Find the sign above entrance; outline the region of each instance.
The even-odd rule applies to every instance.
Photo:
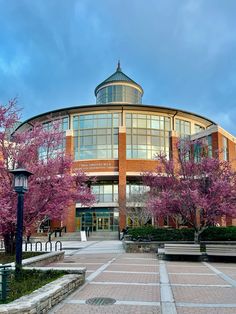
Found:
[[[117,171],[118,169],[118,167],[117,162],[111,161],[92,161],[87,162],[86,161],[82,162],[78,162],[79,167],[78,169],[82,169],[81,168],[86,171],[90,171],[98,169],[109,169],[111,171]],[[77,168],[74,168],[75,171]]]

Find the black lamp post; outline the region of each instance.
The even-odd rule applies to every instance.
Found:
[[[14,182],[13,186],[15,191],[18,193],[17,212],[17,220],[16,241],[16,273],[20,273],[19,272],[22,266],[22,247],[23,225],[23,210],[24,198],[24,194],[28,189],[28,177],[33,174],[32,173],[23,168],[20,168],[10,171],[14,176]]]

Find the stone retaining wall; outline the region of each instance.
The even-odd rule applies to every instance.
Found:
[[[72,274],[66,275],[34,291],[32,294],[24,296],[8,304],[0,305],[0,313],[9,314],[36,314],[47,313],[52,307],[60,302],[68,296],[72,292],[78,287],[84,283],[85,279],[85,273],[83,274]]]
[[[123,241],[123,246],[126,252],[129,253],[143,253],[152,252],[157,253],[158,251],[158,247],[160,247],[160,243],[158,242],[153,241],[151,242],[141,242],[127,241]]]
[[[30,258],[23,261],[22,264],[24,266],[43,266],[53,262],[56,262],[64,259],[64,251],[60,251],[56,252],[53,252],[47,253]]]
[[[22,261],[22,266],[43,266],[53,262],[56,262],[64,259],[64,251],[60,251],[56,252],[52,252],[43,254],[36,256],[23,260]],[[14,261],[13,263],[8,264],[6,265],[11,265],[13,268],[15,265]]]
[[[52,307],[60,302],[65,298],[78,287],[84,284],[85,280],[85,276],[86,268],[81,267],[72,269],[73,268],[59,267],[40,267],[48,264],[54,262],[64,259],[64,251],[59,251],[57,252],[53,252],[47,253],[27,259],[22,261],[22,266],[26,269],[40,269],[43,271],[50,269],[59,270],[63,270],[68,273],[69,273],[58,279],[36,290],[29,295],[24,296],[8,304],[0,305],[0,313],[9,314],[38,314],[47,313]],[[15,263],[10,264],[14,267]]]
[[[165,243],[169,243],[178,244],[176,243],[183,244],[192,244],[195,242],[191,241],[154,241],[146,242],[132,241],[125,239],[127,240],[123,240],[123,246],[126,252],[129,253],[141,253],[152,252],[156,253],[158,252],[158,248],[163,248]],[[199,242],[203,245],[210,244],[220,244],[225,245],[236,244],[236,242],[234,241],[203,241]]]

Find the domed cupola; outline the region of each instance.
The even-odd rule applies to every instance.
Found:
[[[131,79],[125,74],[121,71],[120,62],[118,62],[117,71],[109,77],[96,87],[95,91],[96,101],[97,104],[107,104],[105,103],[113,104],[111,103],[118,104],[126,103],[133,104],[141,104],[142,102],[143,90],[141,86]]]

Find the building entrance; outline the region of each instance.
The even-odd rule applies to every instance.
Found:
[[[118,229],[118,219],[119,219],[118,215],[118,211],[114,208],[87,208],[89,209],[83,208],[77,208],[76,211],[76,229],[77,231],[86,230],[89,228],[90,232],[103,231],[117,231]]]
[[[98,217],[100,218],[97,218],[97,231],[101,231],[110,230],[110,223],[109,218],[102,217]]]

